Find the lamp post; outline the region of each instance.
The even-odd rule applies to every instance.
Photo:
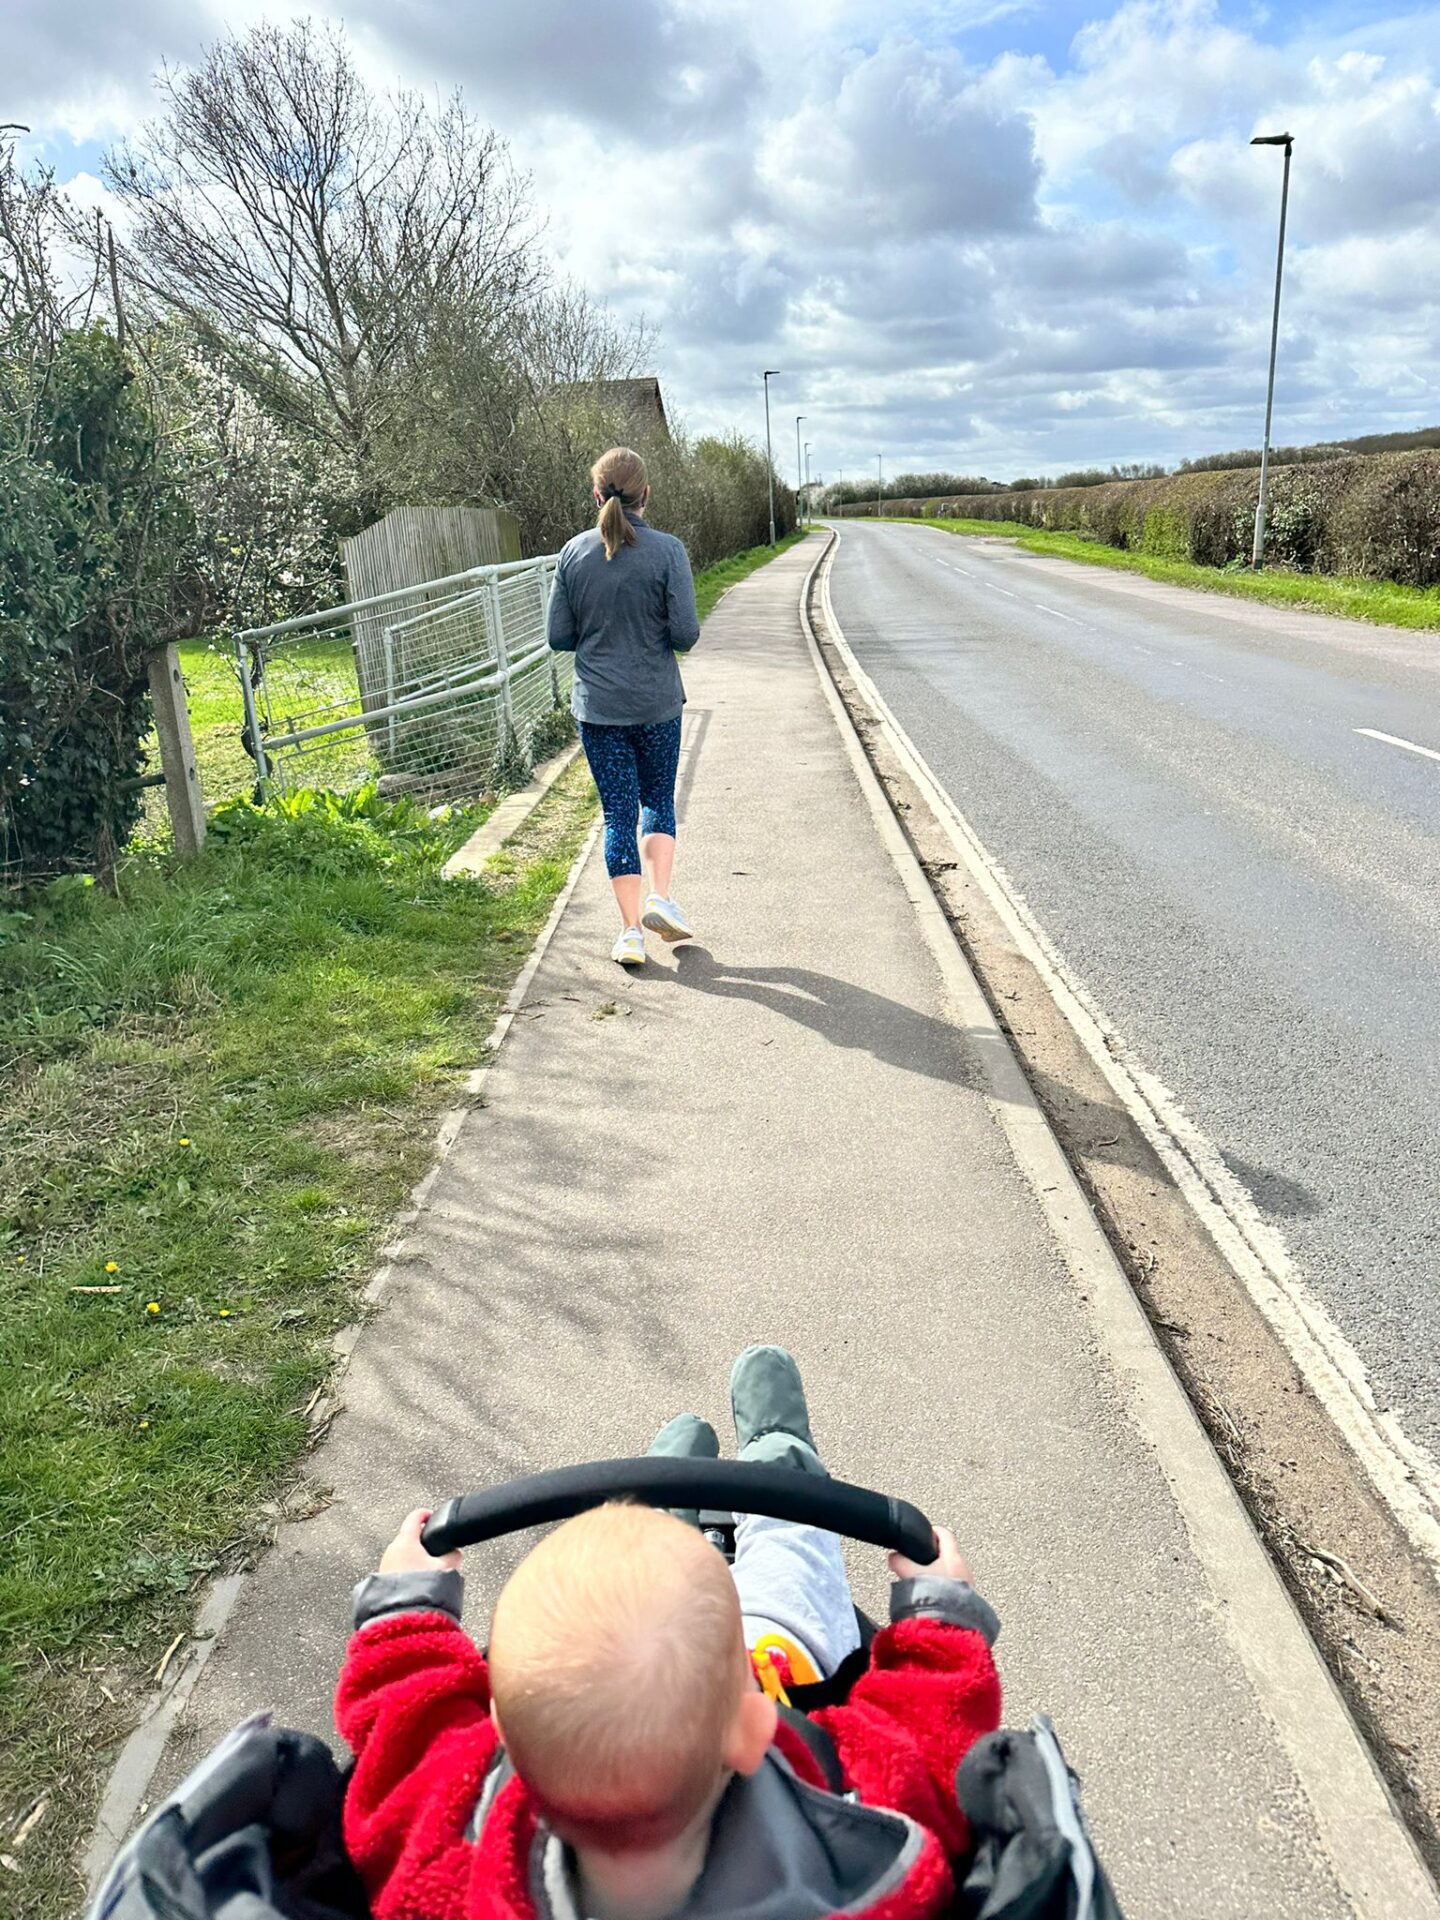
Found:
[[[772,377],[778,377],[779,370],[766,370],[763,375],[765,403],[767,470],[769,506],[769,543],[773,548],[776,543],[775,505],[774,498],[774,474],[771,444],[770,414],[768,392],[768,380]]]
[[[881,516],[881,508],[883,493],[883,455],[877,454],[877,481],[876,514],[877,521]]]
[[[1284,146],[1284,161],[1267,392],[1264,436],[1251,565],[1257,570],[1262,566],[1265,540],[1268,476],[1279,321],[1290,169],[1294,138],[1289,132],[1277,135],[1253,137],[1250,144],[1254,146]]]
[[[797,500],[800,510],[800,524],[803,525],[803,477],[801,465],[801,443],[800,426],[807,416],[796,416],[797,493]]]

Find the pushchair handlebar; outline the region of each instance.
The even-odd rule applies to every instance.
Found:
[[[916,1562],[929,1565],[936,1557],[935,1529],[914,1505],[852,1484],[791,1468],[703,1458],[645,1456],[577,1465],[536,1474],[452,1499],[432,1515],[421,1534],[422,1544],[434,1556],[523,1530],[567,1519],[613,1499],[629,1499],[649,1506],[736,1511],[811,1525],[876,1546],[899,1551]]]

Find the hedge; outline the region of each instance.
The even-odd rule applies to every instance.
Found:
[[[193,582],[183,563],[191,526],[135,369],[110,333],[96,327],[60,333],[44,360],[29,360],[16,334],[0,340],[0,714],[0,878],[29,881],[78,868],[106,878],[140,807],[139,775],[150,718],[146,671],[147,654],[185,629]]]
[[[1360,576],[1420,587],[1440,584],[1440,450],[1346,456],[1327,461],[1270,470],[1266,554],[1270,563],[1307,572]],[[993,520],[1077,532],[1113,547],[1219,567],[1249,559],[1260,478],[1254,469],[1181,472],[1173,476],[1100,485],[885,502],[890,515]]]

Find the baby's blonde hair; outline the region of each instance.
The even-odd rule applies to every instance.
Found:
[[[488,1657],[492,1692],[506,1747],[518,1772],[557,1831],[573,1844],[611,1853],[664,1845],[696,1817],[721,1780],[725,1739],[735,1719],[746,1677],[741,1615],[733,1581],[721,1556],[695,1530],[665,1513],[613,1503],[569,1521],[532,1550],[503,1589],[495,1611]]]

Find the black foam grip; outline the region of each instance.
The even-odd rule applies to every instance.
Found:
[[[927,1517],[910,1503],[844,1482],[792,1468],[708,1459],[647,1456],[576,1465],[522,1478],[453,1499],[431,1516],[420,1538],[433,1556],[534,1527],[561,1521],[611,1500],[626,1499],[657,1507],[728,1509],[740,1514],[758,1514],[814,1526],[880,1547],[899,1550],[917,1563],[930,1564],[937,1557],[933,1529]]]

